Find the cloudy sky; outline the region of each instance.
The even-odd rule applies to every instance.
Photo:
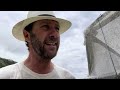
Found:
[[[57,17],[67,19],[71,21],[72,23],[72,27],[67,31],[61,35],[61,44],[57,55],[52,61],[57,64],[71,71],[76,77],[77,78],[86,78],[88,74],[88,66],[86,54],[86,49],[84,45],[84,37],[83,33],[86,28],[101,14],[105,12],[106,11],[54,11],[54,12]],[[0,11],[0,32],[0,57],[13,60],[19,62],[20,62],[26,59],[28,55],[27,46],[26,48],[25,43],[16,39],[12,36],[12,27],[17,23],[22,20],[26,18],[27,16],[28,11]]]

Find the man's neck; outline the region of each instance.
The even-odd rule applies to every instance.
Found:
[[[33,71],[40,74],[46,74],[52,71],[53,69],[53,65],[51,61],[52,60],[45,60],[40,57],[37,56],[37,58],[35,55],[31,55],[31,53],[27,59],[26,59],[24,63],[26,67],[27,67]]]

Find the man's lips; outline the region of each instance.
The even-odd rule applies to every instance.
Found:
[[[57,42],[46,42],[45,44],[47,45],[56,46],[57,44]]]

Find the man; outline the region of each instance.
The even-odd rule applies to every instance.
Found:
[[[12,32],[14,37],[19,40],[24,41],[26,42],[26,46],[28,47],[29,54],[27,59],[25,61],[12,65],[10,65],[6,67],[0,69],[0,78],[17,79],[74,79],[75,77],[68,71],[67,70],[56,65],[51,62],[51,59],[55,57],[57,53],[59,47],[60,41],[60,34],[64,32],[70,28],[71,24],[69,21],[55,17],[53,12],[51,11],[30,11],[28,14],[27,19],[24,20],[16,24],[13,28]]]

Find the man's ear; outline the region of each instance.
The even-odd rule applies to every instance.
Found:
[[[25,40],[25,41],[29,42],[30,40],[30,33],[28,31],[24,30],[23,29],[23,33]]]

